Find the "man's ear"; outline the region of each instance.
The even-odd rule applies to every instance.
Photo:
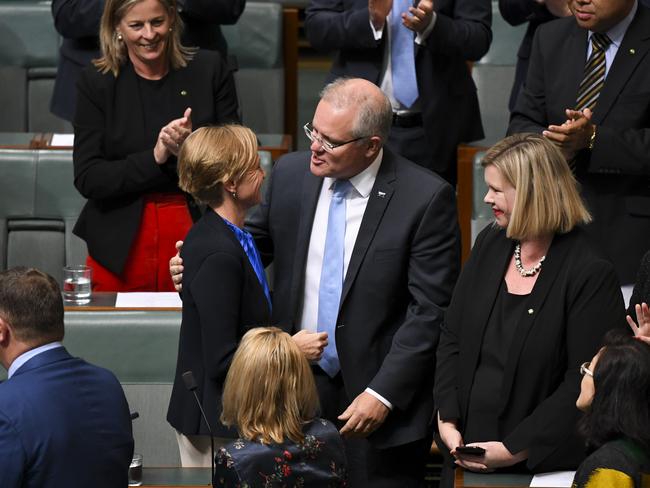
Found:
[[[382,146],[382,138],[378,136],[373,136],[369,138],[368,137],[367,155],[370,156],[376,156]]]
[[[8,322],[7,322],[0,316],[0,346],[5,346],[8,344],[9,340],[13,333],[12,329]]]

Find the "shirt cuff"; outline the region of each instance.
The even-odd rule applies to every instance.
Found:
[[[377,30],[375,28],[371,20],[369,18],[369,22],[374,38],[375,41],[379,41],[381,40],[383,36],[383,32],[384,28]],[[385,27],[387,22],[388,22],[388,17],[384,26]]]
[[[429,36],[434,28],[437,18],[437,13],[432,11],[432,16],[429,24],[422,33],[418,33],[415,39],[415,43],[419,45],[426,45],[426,41]]]
[[[392,411],[393,409],[391,402],[390,402],[382,396],[370,388],[365,388],[365,392],[371,395],[377,399],[382,403],[390,410]]]

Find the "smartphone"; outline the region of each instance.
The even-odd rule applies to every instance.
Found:
[[[480,456],[485,454],[485,449],[481,447],[475,446],[459,446],[456,448],[456,452],[463,454]]]

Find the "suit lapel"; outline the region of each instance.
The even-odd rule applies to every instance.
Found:
[[[366,255],[368,248],[376,233],[394,191],[393,183],[396,179],[394,156],[385,148],[383,158],[374,184],[369,196],[368,201],[357,236],[344,281],[340,303],[341,307],[358,273],[360,267]]]
[[[581,68],[577,69],[569,69],[562,72],[550,73],[544,75],[550,78],[557,77],[558,80],[562,80],[562,89],[558,92],[561,99],[560,107],[567,108],[572,108],[576,105],[578,90],[584,76],[584,67],[586,63],[587,47],[588,38],[587,31],[578,27],[574,20],[572,32],[566,46],[566,52],[563,56],[570,61],[571,65],[576,64]],[[551,53],[551,56],[558,56],[558,53]],[[562,108],[562,117],[565,117],[564,110]]]
[[[472,385],[475,372],[479,361],[483,337],[494,305],[509,262],[513,254],[514,242],[506,238],[505,231],[499,231],[495,245],[481,253],[483,259],[481,277],[474,281],[481,284],[479,288],[472,291],[475,302],[469,315],[470,319],[466,322],[473,325],[464,328],[461,338],[467,345],[467,354],[459,359],[464,366],[458,371],[461,376],[459,384]],[[469,390],[466,397],[468,401],[463,406],[463,416],[466,417],[469,404]]]
[[[309,165],[307,165],[307,170],[303,179],[301,199],[300,200],[300,213],[296,237],[296,255],[294,260],[290,300],[290,310],[295,324],[299,319],[298,315],[302,302],[304,286],[306,262],[314,216],[318,199],[323,181],[323,179],[313,175],[309,169]]]
[[[593,119],[596,126],[602,122],[616,101],[633,72],[646,55],[650,46],[650,19],[648,19],[647,10],[639,4],[637,13],[630,24],[611,66],[594,111]]]
[[[500,405],[501,412],[507,405],[515,374],[518,369],[521,353],[530,331],[536,321],[542,307],[549,293],[560,274],[566,258],[566,250],[562,243],[565,237],[556,235],[547,254],[542,270],[529,297],[523,314],[518,321],[518,326],[515,332],[504,369]]]

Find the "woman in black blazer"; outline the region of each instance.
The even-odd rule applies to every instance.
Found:
[[[506,468],[533,472],[576,468],[582,459],[581,443],[574,431],[579,415],[574,403],[579,391],[579,365],[596,352],[603,334],[612,327],[625,327],[622,296],[613,267],[593,250],[579,224],[591,220],[579,196],[574,179],[562,155],[556,147],[540,135],[520,134],[504,139],[489,150],[483,160],[488,191],[484,200],[493,208],[495,223],[480,234],[458,281],[442,330],[437,356],[435,399],[438,409],[438,444],[446,449],[445,483],[452,482],[454,464],[478,472]],[[484,454],[469,454],[463,451],[468,444],[485,450]]]
[[[193,223],[186,198],[177,188],[176,157],[184,140],[195,127],[237,120],[237,101],[232,75],[217,52],[196,52],[182,46],[179,40],[182,26],[174,0],[107,0],[100,29],[102,56],[84,71],[78,83],[78,99],[75,117],[74,168],[75,186],[88,200],[74,228],[74,233],[86,241],[89,253],[88,264],[92,269],[95,290],[134,291],[170,291],[174,288],[167,275],[167,262],[177,240],[182,239]]]
[[[222,387],[233,355],[241,338],[249,328],[271,323],[270,295],[260,257],[250,234],[243,229],[245,215],[248,209],[260,202],[260,190],[264,176],[260,166],[255,134],[242,126],[201,127],[185,141],[179,156],[179,183],[181,188],[210,207],[188,234],[182,250],[184,268],[182,297],[183,308],[176,373],[167,416],[168,421],[177,431],[183,466],[211,466],[209,433],[192,393],[186,390],[182,377],[183,372],[191,371],[197,384],[196,391],[218,443],[222,444],[237,436],[236,431],[227,428],[220,423]]]

